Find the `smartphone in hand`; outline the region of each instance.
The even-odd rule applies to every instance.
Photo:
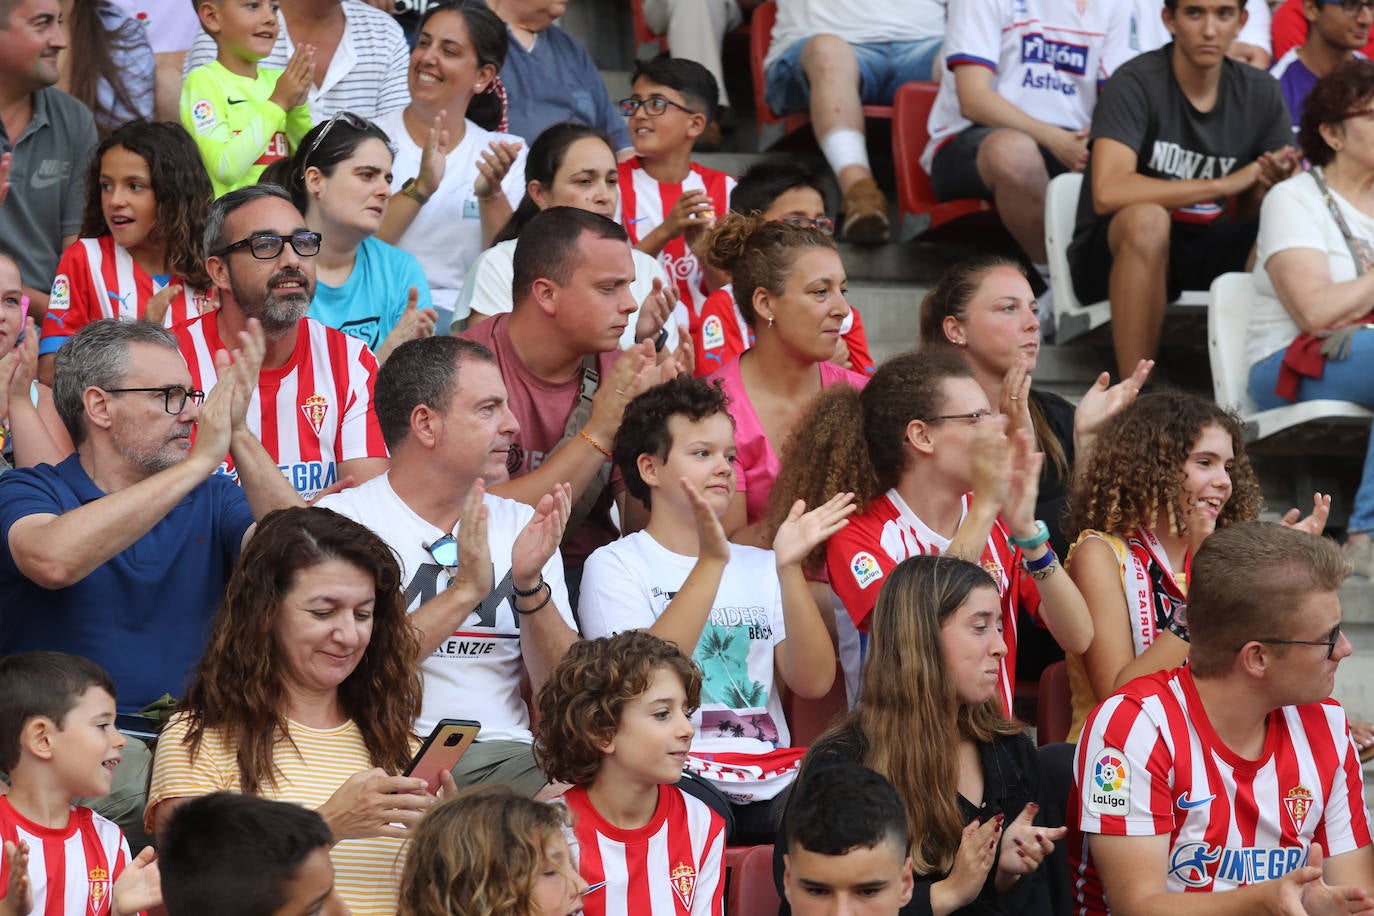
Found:
[[[437,724],[407,767],[403,775],[425,779],[427,791],[436,794],[441,786],[441,772],[452,769],[474,741],[480,729],[480,723],[472,720],[442,719]]]

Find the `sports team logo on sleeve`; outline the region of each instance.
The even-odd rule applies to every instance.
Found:
[[[208,100],[202,99],[194,103],[191,110],[193,124],[198,132],[210,129],[216,125],[213,106]]]
[[[1116,748],[1106,747],[1097,755],[1090,772],[1087,787],[1086,807],[1090,812],[1100,815],[1124,815],[1129,807],[1130,777],[1130,766],[1122,752]]]
[[[851,571],[859,588],[865,588],[872,583],[882,578],[883,574],[876,558],[870,553],[861,551],[853,556],[850,562]]]
[[[1299,784],[1289,790],[1283,800],[1283,804],[1288,814],[1296,832],[1301,833],[1306,817],[1312,806],[1314,797],[1312,792],[1303,785]]]
[[[70,280],[66,274],[58,274],[53,282],[50,298],[50,310],[66,310],[70,308],[71,300],[71,291]]]
[[[314,430],[317,436],[321,433],[329,408],[329,401],[323,396],[317,393],[307,398],[301,406],[301,410],[307,421]]]
[[[713,315],[706,318],[702,325],[703,345],[705,349],[716,349],[725,345],[725,336],[723,323],[718,316]]]
[[[670,870],[670,878],[673,889],[685,908],[690,911],[698,873],[690,863],[680,862]]]

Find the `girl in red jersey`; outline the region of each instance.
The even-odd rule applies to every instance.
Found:
[[[1088,713],[1100,701],[1137,676],[1178,667],[1187,658],[1186,626],[1170,626],[1186,597],[1190,557],[1214,529],[1258,517],[1262,506],[1258,481],[1244,449],[1243,427],[1239,418],[1209,400],[1176,391],[1161,391],[1143,396],[1120,413],[1111,424],[1117,435],[1104,436],[1081,471],[1071,498],[1071,527],[1078,535],[1069,555],[1069,572],[1085,597],[1094,622],[1094,636],[1080,657],[1069,657],[1068,664],[1074,714],[1069,739],[1076,740]],[[1283,522],[1317,534],[1324,530],[1331,496],[1317,493],[1312,515],[1300,522],[1297,508],[1286,514]],[[1360,749],[1374,747],[1374,732],[1367,723],[1350,723]]]
[[[428,811],[413,835],[403,874],[398,916],[569,916],[582,911],[582,898],[589,885],[579,874],[565,832],[570,823],[562,806],[530,800],[504,785],[486,785],[467,788]]]
[[[604,916],[608,913],[651,913],[657,916],[723,916],[725,822],[721,814],[679,786],[694,733],[691,715],[700,702],[701,674],[691,659],[672,644],[639,630],[629,630],[611,637],[576,642],[550,673],[538,697],[540,715],[534,752],[550,780],[573,784],[562,798],[573,816],[580,873],[592,886],[582,904],[586,916]]]
[[[53,356],[64,342],[91,321],[106,318],[153,321],[167,327],[189,320],[214,307],[202,249],[205,219],[213,192],[194,142],[181,126],[168,122],[134,121],[115,130],[97,148],[86,178],[86,202],[78,240],[65,251],[57,268],[40,346],[40,377],[51,382]]]

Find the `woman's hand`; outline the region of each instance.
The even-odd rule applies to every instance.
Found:
[[[1033,537],[1037,529],[1035,516],[1041,467],[1044,459],[1043,453],[1035,451],[1031,433],[1027,430],[1017,430],[1010,438],[1010,463],[1007,477],[1009,482],[1001,505],[1001,513],[1013,536],[1021,538]]]
[[[509,172],[516,159],[522,143],[510,141],[493,141],[475,163],[480,175],[474,180],[474,191],[479,200],[493,199],[502,193],[501,182]]]
[[[160,906],[162,902],[160,872],[156,859],[156,850],[152,847],[146,847],[129,863],[114,884],[112,891],[114,916],[140,913]]]
[[[1300,518],[1300,510],[1295,507],[1291,509],[1282,517],[1281,522],[1284,526],[1316,535],[1322,535],[1330,511],[1331,495],[1317,492],[1314,495],[1314,503],[1312,512],[1307,518]]]
[[[438,312],[432,308],[418,309],[418,289],[412,286],[409,290],[406,307],[395,325],[379,347],[376,354],[379,363],[384,363],[395,349],[407,341],[433,336],[438,319]]]
[[[351,775],[317,811],[331,827],[335,841],[376,837],[405,838],[419,822],[424,813],[435,801],[435,797],[427,793],[424,779],[389,775],[378,767]]]
[[[1184,522],[1186,526],[1189,543],[1189,554],[1195,557],[1206,538],[1216,530],[1217,518],[1209,512],[1205,513],[1198,511],[1198,502],[1194,499],[1190,498],[1184,513]]]
[[[1096,434],[1104,423],[1133,401],[1140,392],[1155,364],[1153,360],[1141,359],[1132,375],[1115,385],[1110,385],[1110,373],[1102,372],[1096,381],[1083,395],[1076,409],[1074,419],[1074,433],[1081,449],[1085,441]]]
[[[161,326],[164,322],[166,314],[172,302],[182,291],[182,285],[172,282],[153,295],[146,304],[143,319],[157,325]]]
[[[998,508],[1003,504],[1010,482],[1010,445],[1005,432],[1007,420],[1003,417],[995,416],[978,422],[974,432],[973,444],[969,456],[970,478],[974,499]]]
[[[415,177],[415,188],[422,196],[431,197],[441,186],[446,170],[446,157],[451,150],[449,133],[444,127],[446,119],[446,111],[440,111],[434,119],[422,150],[418,174]]]
[[[1022,429],[1034,432],[1030,414],[1029,397],[1032,382],[1027,363],[1019,358],[1004,376],[999,402],[999,411],[1008,417],[1007,431],[1009,434]]]
[[[964,828],[953,866],[947,877],[934,884],[931,889],[931,908],[937,915],[950,913],[972,903],[981,891],[994,860],[1005,815],[999,814],[982,824],[975,820]]]
[[[1016,879],[1035,870],[1054,849],[1054,843],[1066,834],[1067,827],[1049,828],[1035,825],[1033,821],[1039,810],[1039,805],[1033,802],[1025,807],[1021,813],[1006,830],[998,863],[1000,886],[1005,878],[1008,886]]]
[[[773,541],[776,564],[780,568],[801,564],[814,549],[848,524],[848,519],[858,508],[854,501],[855,493],[843,492],[837,494],[825,503],[808,512],[804,501],[796,500],[787,517],[779,527]]]

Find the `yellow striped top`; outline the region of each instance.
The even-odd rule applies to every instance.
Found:
[[[262,785],[260,795],[270,799],[296,803],[315,810],[323,805],[350,775],[372,767],[360,730],[352,720],[337,728],[315,729],[288,720],[293,744],[280,737],[274,748],[274,762],[279,772],[275,783]],[[160,735],[153,765],[147,810],[150,814],[161,801],[222,791],[240,791],[236,747],[219,731],[207,731],[193,762],[184,739],[189,729],[184,715],[175,715]],[[355,915],[395,916],[405,840],[376,837],[338,842],[331,850],[338,892]]]

